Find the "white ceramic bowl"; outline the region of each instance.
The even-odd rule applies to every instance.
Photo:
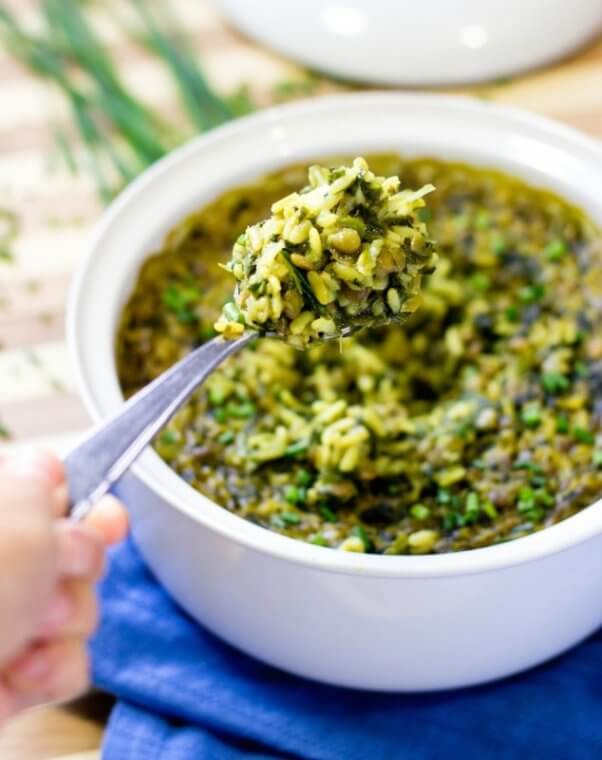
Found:
[[[602,26],[602,3],[598,0],[429,0],[291,0],[213,0],[224,15],[240,30],[283,54],[314,68],[357,81],[391,85],[439,85],[485,80],[513,74],[534,66],[545,64],[571,51],[598,32]]]
[[[381,690],[427,690],[476,684],[527,668],[563,651],[597,628],[602,621],[602,500],[559,525],[510,543],[468,552],[435,556],[371,556],[329,550],[283,537],[238,518],[196,492],[163,463],[152,450],[146,450],[120,489],[131,510],[135,539],[153,571],[180,604],[213,632],[248,653],[291,672],[334,684]],[[602,149],[598,143],[566,127],[527,114],[481,102],[441,96],[366,94],[313,100],[263,112],[220,128],[172,153],[134,182],[103,215],[71,294],[68,329],[81,391],[92,416],[99,421],[117,410],[122,402],[116,374],[113,348],[117,320],[142,261],[176,221],[229,187],[293,161],[332,154],[396,150],[408,155],[428,155],[499,168],[558,191],[602,222]]]

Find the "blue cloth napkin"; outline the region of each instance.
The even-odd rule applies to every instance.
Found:
[[[495,684],[460,691],[418,695],[387,695],[344,690],[316,684],[281,672],[244,655],[217,640],[180,610],[152,577],[130,539],[113,554],[110,571],[101,588],[104,620],[92,644],[94,684],[119,698],[108,725],[102,760],[265,760],[298,758],[316,760],[445,760],[458,757],[462,760],[532,759],[585,760],[602,757],[602,633],[598,633],[572,652],[525,674]]]

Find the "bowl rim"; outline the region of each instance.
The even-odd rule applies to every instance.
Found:
[[[420,578],[470,575],[502,570],[566,551],[578,544],[595,538],[602,530],[602,498],[566,520],[533,534],[494,546],[446,554],[385,556],[344,552],[320,547],[281,535],[251,523],[221,507],[195,490],[149,449],[130,469],[142,483],[170,506],[207,528],[249,549],[312,569],[335,573],[376,577]],[[97,223],[72,281],[67,303],[66,332],[77,388],[94,423],[98,424],[108,416],[101,412],[97,395],[87,378],[81,343],[84,339],[80,329],[80,316],[87,291],[86,276],[105,235],[139,193],[159,181],[174,166],[220,142],[244,138],[247,130],[257,126],[272,126],[277,122],[341,107],[402,104],[407,108],[425,104],[443,111],[459,109],[467,116],[493,112],[503,122],[536,130],[543,136],[567,140],[577,148],[594,152],[602,164],[602,144],[573,128],[544,117],[513,107],[481,101],[471,97],[425,93],[395,93],[377,92],[325,96],[272,107],[223,125],[206,134],[198,136],[166,155],[134,180],[106,209]],[[116,379],[115,361],[112,355],[107,371]]]

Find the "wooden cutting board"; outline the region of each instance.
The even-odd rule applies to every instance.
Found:
[[[49,88],[20,69],[4,51],[0,50],[0,207],[12,210],[19,219],[20,232],[13,249],[14,263],[0,263],[0,423],[11,433],[11,439],[0,443],[0,454],[22,444],[36,444],[63,453],[88,426],[89,420],[76,393],[64,339],[65,302],[69,283],[100,210],[91,182],[84,175],[73,176],[52,166],[49,119],[60,120],[65,117]],[[455,91],[526,108],[561,120],[602,138],[602,39],[575,55],[553,66],[509,81]],[[213,83],[228,92],[247,82],[256,101],[267,106],[273,99],[274,84],[305,76],[298,67],[272,54],[227,28],[205,0],[170,0],[194,40]],[[5,760],[41,760],[71,753],[70,760],[92,760],[100,743],[106,709],[86,713],[53,707],[37,710],[16,720],[0,734],[0,759]],[[168,112],[175,106],[175,95],[159,65],[126,41],[115,37],[99,14],[96,25],[112,47],[121,75],[149,103]],[[4,0],[3,4],[22,16],[35,16],[35,0]],[[324,85],[320,91],[337,91],[337,85]],[[97,697],[91,697],[91,705],[104,703]]]

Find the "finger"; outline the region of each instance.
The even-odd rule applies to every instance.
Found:
[[[14,693],[18,700],[25,701],[30,704],[35,703],[62,701],[74,698],[86,690],[89,682],[89,664],[85,640],[81,638],[62,638],[39,644],[30,650],[8,667],[5,673],[5,683],[8,689]]]
[[[2,502],[16,509],[21,503],[30,508],[34,507],[45,510],[50,516],[58,516],[66,511],[65,487],[62,466],[59,460],[49,454],[28,449],[21,449],[0,462],[0,477]]]
[[[16,713],[20,707],[20,701],[16,699],[12,693],[4,686],[6,685],[0,683],[0,726]]]
[[[110,545],[118,543],[124,539],[127,534],[129,525],[128,520],[127,513],[122,503],[113,496],[109,494],[100,500],[86,519],[85,524],[93,528],[101,535],[103,540],[106,545]]]
[[[63,483],[56,488],[54,492],[54,515],[57,517],[63,517],[67,515],[69,503],[68,488],[67,484]]]
[[[26,480],[4,474],[0,476],[0,564],[3,574],[0,584],[0,662],[14,654],[18,649],[33,633],[42,611],[56,584],[59,555],[58,539],[55,528],[55,522],[51,514],[51,490],[40,481]]]
[[[64,484],[65,480],[64,468],[60,460],[51,453],[29,448],[22,448],[16,450],[0,463],[0,472],[27,479],[39,480],[48,485],[55,488]]]
[[[59,545],[59,558],[58,573],[63,576],[74,578],[80,578],[95,581],[101,577],[105,562],[104,545],[101,538],[95,530],[80,524],[72,523],[67,520],[59,520],[56,525]]]
[[[35,634],[36,638],[45,639],[60,637],[89,637],[97,627],[98,621],[98,605],[93,588],[90,584],[80,580],[69,580],[63,582],[55,593],[43,615]]]

